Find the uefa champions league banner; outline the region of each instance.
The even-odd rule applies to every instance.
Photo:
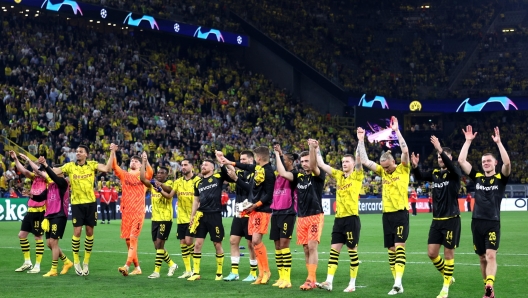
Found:
[[[348,105],[366,108],[372,108],[403,112],[435,112],[454,113],[477,112],[513,111],[522,110],[528,110],[528,102],[527,98],[517,97],[510,97],[501,95],[483,98],[448,99],[436,100],[408,100],[392,98],[387,98],[383,96],[363,94],[361,97],[357,96],[350,96],[348,99]]]

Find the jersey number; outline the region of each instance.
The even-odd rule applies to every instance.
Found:
[[[160,232],[163,233],[165,232],[165,224],[160,224]]]
[[[446,241],[447,239],[448,241],[453,239],[453,231],[447,231],[446,237]]]
[[[34,224],[34,228],[37,229],[38,229],[40,225],[40,221],[35,221]]]
[[[353,233],[351,232],[346,232],[347,238],[347,240],[352,241],[353,239]]]
[[[287,231],[288,227],[288,224],[286,223],[284,223],[283,228],[284,231]]]
[[[218,225],[216,228],[215,226],[215,231],[217,235],[220,235],[220,231]]]
[[[489,232],[489,241],[496,241],[496,232]]]
[[[397,229],[397,236],[401,238],[402,238],[402,235],[404,230],[404,226],[398,226]]]
[[[313,233],[317,233],[318,231],[318,226],[316,225],[312,225],[311,228],[311,232]]]

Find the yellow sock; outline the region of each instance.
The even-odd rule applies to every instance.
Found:
[[[72,250],[74,259],[74,263],[80,263],[79,254],[80,241],[80,237],[72,236]]]
[[[406,260],[405,247],[401,246],[397,246],[399,247],[396,247],[396,252],[395,269],[396,273],[395,284],[401,284],[401,280],[404,273],[406,262]]]
[[[275,256],[276,264],[279,276],[279,280],[283,280],[282,275],[283,277],[283,261],[282,250],[277,250],[276,248],[275,252]]]
[[[41,263],[44,251],[44,244],[43,240],[36,240],[36,259],[35,264],[38,265]]]
[[[51,271],[52,271],[56,272],[57,270],[58,264],[58,260],[53,260],[52,262]]]
[[[221,254],[216,254],[217,271],[216,272],[217,276],[218,276],[222,275],[223,269],[224,255],[223,253]]]
[[[349,249],[348,250],[348,251],[350,259],[350,278],[357,278],[358,271],[359,267],[359,260],[357,251]]]
[[[486,278],[486,285],[492,286],[494,285],[495,277],[494,275],[488,275]]]
[[[83,263],[88,264],[89,264],[91,254],[93,245],[94,238],[93,234],[92,236],[87,236],[86,235],[84,244],[85,246],[85,253]]]
[[[70,263],[71,262],[67,257],[66,255],[62,253],[60,256],[61,262],[62,260],[64,264]]]
[[[159,273],[160,271],[163,260],[164,255],[165,253],[164,249],[158,249],[156,250],[155,267],[154,272]]]
[[[190,263],[193,263],[194,265],[194,251],[195,245],[193,242],[189,247],[188,245],[189,257]],[[201,252],[200,254],[200,259],[201,257]],[[189,271],[191,271],[190,269]]]
[[[390,269],[394,279],[396,279],[395,263],[396,257],[396,252],[391,250],[388,250],[389,258]]]
[[[201,257],[201,253],[194,253],[193,257],[194,273],[195,275],[199,275],[200,273],[200,267]]]
[[[185,269],[186,272],[190,272],[192,270],[191,267],[191,257],[190,259],[191,253],[188,246],[185,244],[180,244],[181,249],[182,253],[182,258],[184,263]]]
[[[26,263],[31,263],[30,252],[30,246],[29,242],[27,238],[21,238],[19,239],[21,248],[23,253],[24,259]]]
[[[164,255],[163,260],[167,263],[169,267],[171,267],[175,264],[171,258],[169,253],[165,250],[164,251]]]
[[[328,262],[327,277],[326,281],[331,282],[333,281],[333,278],[338,267],[339,257],[339,252],[336,250],[332,248],[331,247],[330,253],[330,257]]]
[[[282,254],[283,275],[282,279],[286,281],[287,282],[291,282],[291,272],[292,256],[290,248],[286,248],[281,250]]]
[[[239,273],[239,267],[240,257],[231,257],[231,272],[234,274],[238,275]]]
[[[448,288],[450,286],[453,274],[454,268],[454,259],[450,260],[445,259],[444,272],[444,279],[443,286]]]
[[[257,276],[257,271],[258,267],[257,260],[251,260],[250,258],[250,274],[255,277]]]
[[[444,275],[444,270],[446,262],[439,254],[435,259],[432,259],[432,261],[434,265],[441,274]]]

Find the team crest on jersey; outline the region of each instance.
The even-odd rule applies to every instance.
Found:
[[[72,224],[76,224],[77,221],[76,218],[73,218],[72,222],[74,223]]]
[[[208,181],[210,183],[214,180],[211,178],[209,178]]]
[[[445,179],[447,177],[447,173],[444,173],[443,178]]]
[[[493,184],[494,180],[494,179],[493,177],[490,181],[490,184]]]

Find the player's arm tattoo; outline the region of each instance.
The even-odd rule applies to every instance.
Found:
[[[366,165],[368,165],[368,162],[370,162],[369,158],[368,160],[368,155],[367,155],[365,146],[364,141],[359,141],[358,144],[358,149],[357,151],[359,155],[361,162],[365,164]]]

